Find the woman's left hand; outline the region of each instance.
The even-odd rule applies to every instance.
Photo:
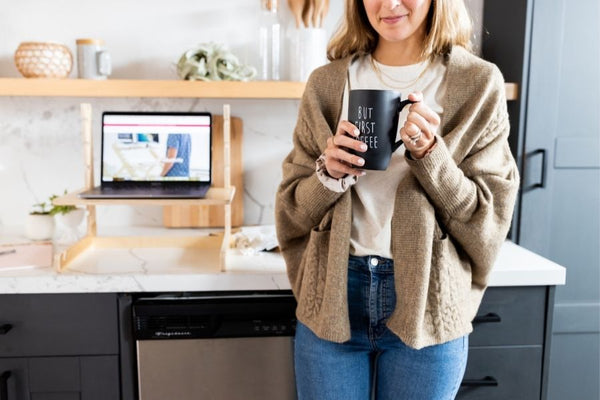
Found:
[[[414,92],[409,94],[408,99],[416,103],[409,105],[409,113],[405,122],[400,131],[401,140],[403,141],[406,148],[414,159],[421,159],[435,143],[435,134],[440,124],[440,119],[437,113],[431,110],[423,101],[423,96],[421,92]]]

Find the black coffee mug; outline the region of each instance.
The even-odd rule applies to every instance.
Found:
[[[398,91],[387,90],[355,89],[350,91],[349,98],[348,121],[354,124],[361,132],[357,139],[365,143],[368,148],[365,152],[357,152],[351,149],[350,152],[363,158],[366,163],[360,168],[370,170],[387,170],[392,154],[404,142],[395,140],[397,134],[399,113],[405,106],[415,102],[408,100],[401,101],[401,95]]]

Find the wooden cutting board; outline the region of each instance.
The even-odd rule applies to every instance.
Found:
[[[163,206],[163,226],[174,228],[193,227],[222,227],[224,223],[224,207],[220,205],[203,205],[199,206]],[[243,169],[242,160],[243,124],[241,118],[231,116],[230,133],[231,169],[231,184],[237,188],[232,203],[232,226],[241,226],[243,222]],[[213,115],[212,174],[212,185],[218,187],[224,187],[223,126],[223,117],[218,115]]]

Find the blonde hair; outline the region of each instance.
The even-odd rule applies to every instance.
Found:
[[[448,53],[453,45],[459,45],[471,51],[471,41],[472,23],[463,0],[432,0],[426,22],[426,37],[423,44],[422,59],[430,58]],[[375,50],[378,40],[378,34],[369,22],[364,5],[363,0],[345,0],[345,16],[328,44],[327,56],[330,61],[357,54],[362,55],[371,53]]]

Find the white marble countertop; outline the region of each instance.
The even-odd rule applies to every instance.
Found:
[[[0,293],[71,293],[132,292],[210,291],[221,290],[269,290],[290,288],[282,257],[279,253],[264,252],[248,256],[235,252],[228,254],[226,272],[220,270],[217,251],[194,250],[177,248],[127,248],[123,249],[100,249],[87,251],[72,262],[65,271],[59,273],[53,268],[34,268],[14,270],[0,270]],[[508,241],[503,246],[490,278],[490,286],[522,286],[563,285],[567,276],[565,268]],[[159,229],[162,234],[190,236],[190,232],[198,236],[199,230],[171,230]]]

